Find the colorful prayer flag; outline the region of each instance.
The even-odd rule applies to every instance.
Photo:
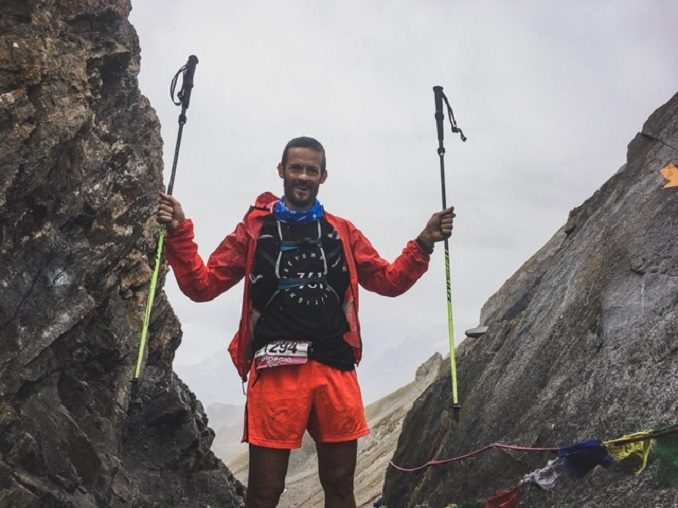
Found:
[[[519,487],[516,486],[511,488],[502,490],[491,497],[484,500],[483,508],[512,508],[518,505],[519,497]]]
[[[661,483],[670,487],[678,487],[678,434],[663,436],[656,440],[654,454],[659,465],[659,472],[658,477]],[[676,426],[676,424],[671,424],[655,429],[655,432],[669,429]]]
[[[541,488],[545,490],[552,490],[555,486],[556,481],[559,475],[556,466],[562,459],[558,458],[549,461],[545,467],[536,470],[524,476],[520,483],[522,484],[530,482],[537,484]]]
[[[653,443],[652,439],[623,443],[617,443],[628,439],[639,438],[650,434],[650,430],[643,432],[639,432],[626,435],[614,440],[606,441],[603,443],[605,447],[614,460],[621,461],[632,456],[637,456],[641,462],[635,472],[636,475],[640,474],[645,468],[647,464],[649,453]]]
[[[567,471],[577,478],[582,478],[598,465],[602,465],[606,467],[614,462],[602,444],[602,440],[588,440],[559,450],[559,456],[565,460],[564,466]]]
[[[678,186],[678,167],[673,164],[668,164],[660,170],[661,174],[669,181],[662,187],[665,188],[675,187]]]

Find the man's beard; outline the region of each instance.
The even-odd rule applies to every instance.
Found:
[[[299,209],[306,209],[312,206],[316,199],[318,192],[318,186],[311,183],[300,184],[286,178],[284,180],[284,192],[286,201],[289,207],[290,204]],[[295,198],[294,193],[295,188],[298,188],[306,190],[308,198],[301,200]]]

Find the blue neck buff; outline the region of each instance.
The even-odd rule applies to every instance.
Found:
[[[301,224],[320,219],[323,217],[324,213],[323,207],[317,199],[310,208],[300,211],[292,210],[285,205],[284,195],[275,205],[273,209],[273,214],[275,219],[282,222],[294,224]]]

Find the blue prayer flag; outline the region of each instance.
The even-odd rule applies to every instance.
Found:
[[[577,478],[582,478],[594,468],[598,465],[607,467],[613,463],[613,459],[609,454],[607,450],[602,444],[602,440],[588,440],[565,448],[561,448],[558,453],[559,457],[564,458],[564,468],[571,474]]]

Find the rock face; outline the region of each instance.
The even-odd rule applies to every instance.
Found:
[[[661,167],[678,160],[678,94],[652,115],[628,147],[627,163],[585,203],[572,211],[566,225],[506,283],[483,307],[480,325],[489,327],[483,337],[465,340],[459,352],[461,413],[456,423],[450,408],[449,369],[435,381],[407,415],[393,461],[400,466],[414,467],[433,459],[450,458],[498,441],[540,447],[557,447],[593,438],[610,439],[678,420],[678,197],[676,188],[662,189]],[[401,473],[390,467],[385,481],[385,504],[390,508],[420,505],[441,506],[487,497],[501,489],[515,486],[524,475],[546,464],[550,455],[492,451],[464,462],[432,467],[418,473]],[[521,488],[521,506],[673,506],[677,501],[675,489],[664,488],[657,478],[657,464],[651,461],[646,471],[635,477],[624,463],[596,469],[581,481],[560,477],[553,492],[548,494],[533,487]]]
[[[153,315],[149,356],[136,399],[130,400],[130,386],[158,228],[152,216],[158,191],[162,186],[162,147],[156,115],[138,89],[139,49],[136,34],[126,18],[131,8],[129,0],[3,0],[0,9],[0,507],[242,506],[242,487],[209,451],[213,436],[199,402],[172,372],[171,362],[181,337],[179,324],[163,294],[158,295]]]

